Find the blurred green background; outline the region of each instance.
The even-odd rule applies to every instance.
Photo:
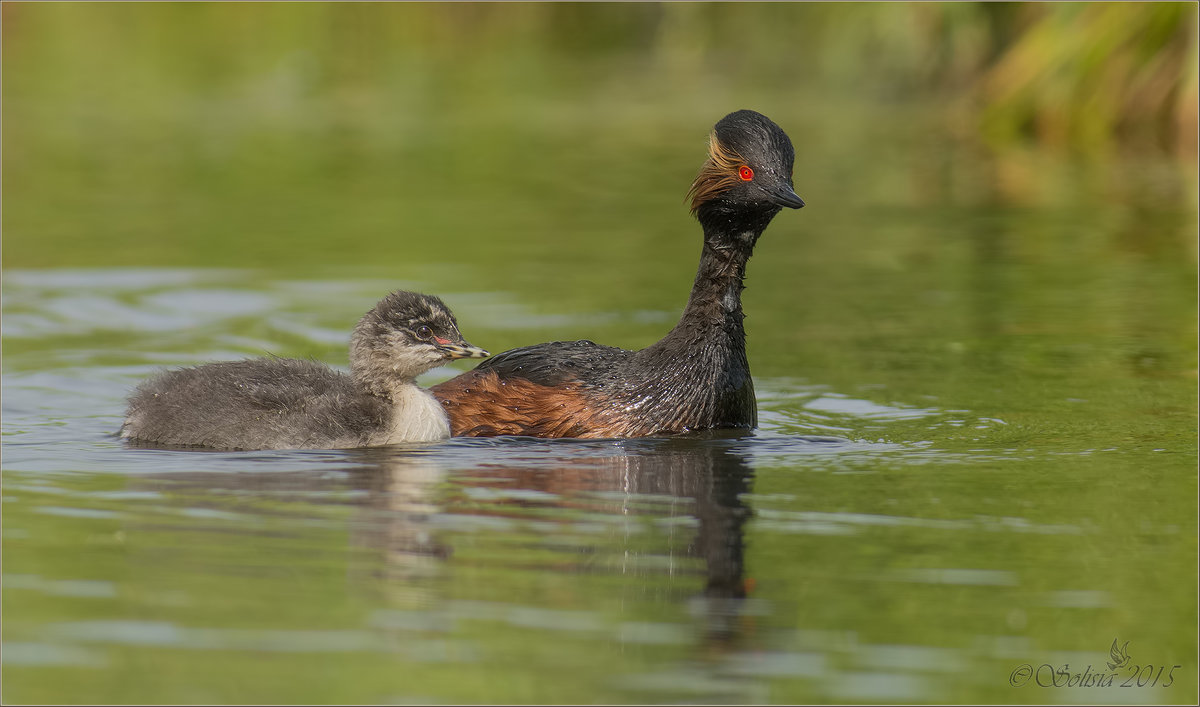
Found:
[[[1194,175],[1197,125],[1196,8],[1192,3],[578,4],[433,4],[19,3],[4,4],[4,266],[233,264],[265,267],[374,262],[439,251],[455,240],[470,254],[523,261],[569,249],[573,257],[604,257],[610,234],[633,228],[647,233],[638,245],[654,255],[666,218],[660,194],[682,194],[699,163],[706,129],[729,110],[753,106],[786,126],[798,146],[797,189],[827,217],[919,193],[950,205],[989,199],[1027,202],[1078,188],[1038,162],[1043,147],[1085,162],[1090,180],[1120,187],[1120,175],[1104,175],[1122,160],[1168,154]],[[490,243],[480,232],[519,233],[550,225],[563,235],[551,250],[510,237]],[[994,163],[994,185],[962,183],[946,160]]]

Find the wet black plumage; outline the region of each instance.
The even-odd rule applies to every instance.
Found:
[[[793,147],[787,135],[773,122],[755,111],[739,110],[718,121],[710,138],[709,158],[691,188],[692,208],[703,229],[704,241],[698,272],[686,307],[677,325],[659,342],[635,352],[584,341],[544,343],[503,352],[467,373],[430,389],[447,410],[455,435],[516,434],[557,437],[625,437],[675,433],[714,428],[747,428],[757,425],[756,401],[746,355],[741,298],[746,263],[763,231],[782,207],[799,208],[805,204],[792,190]]]

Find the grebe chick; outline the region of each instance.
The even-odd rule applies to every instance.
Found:
[[[132,395],[120,436],[139,443],[233,449],[343,448],[441,440],[451,435],[445,412],[428,391],[416,386],[415,377],[451,359],[486,357],[489,353],[464,341],[451,310],[437,297],[397,290],[386,297],[360,319],[350,339],[350,375],[313,361],[269,357],[170,370],[141,384]]]
[[[756,112],[742,109],[721,119],[710,134],[708,159],[690,188],[691,209],[702,226],[704,238],[699,268],[685,309],[676,326],[661,341],[636,352],[585,341],[544,343],[503,352],[469,372],[430,388],[449,414],[453,434],[460,436],[524,435],[547,437],[635,437],[716,428],[753,428],[757,423],[756,402],[746,354],[741,299],[745,266],[759,237],[782,207],[798,209],[805,205],[792,188],[794,153],[790,139],[773,121]]]

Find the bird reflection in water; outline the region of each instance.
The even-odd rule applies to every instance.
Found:
[[[179,503],[236,511],[236,520],[205,520],[226,544],[232,532],[252,544],[260,532],[310,543],[312,529],[323,529],[320,537],[348,526],[351,553],[346,566],[348,590],[370,603],[401,611],[422,626],[442,626],[462,611],[463,596],[494,606],[539,608],[520,584],[535,586],[551,575],[581,575],[566,586],[568,615],[584,612],[598,621],[606,608],[583,603],[582,596],[611,596],[611,584],[587,586],[586,575],[621,577],[617,623],[638,624],[649,608],[662,617],[678,617],[681,606],[693,612],[703,639],[701,651],[734,650],[750,625],[745,572],[745,524],[752,513],[743,500],[753,481],[745,431],[711,431],[700,436],[627,440],[538,440],[522,438],[457,440],[430,447],[384,447],[325,452],[295,452],[272,458],[269,471],[237,456],[219,455],[220,471],[176,471],[139,477],[133,488],[157,491]],[[466,578],[483,586],[451,587]],[[489,576],[506,584],[487,587]],[[692,627],[680,626],[681,636],[692,634]],[[331,554],[321,563],[338,562]]]
[[[474,440],[429,453],[395,449],[355,450],[366,464],[352,472],[352,485],[367,491],[365,512],[371,521],[356,523],[355,542],[383,552],[386,561],[382,570],[392,600],[413,608],[413,590],[426,595],[442,563],[453,555],[455,528],[470,528],[477,533],[491,521],[504,525],[514,519],[539,522],[576,521],[602,515],[628,517],[632,522],[664,521],[670,529],[682,527],[695,534],[687,543],[647,548],[642,539],[618,538],[585,535],[581,545],[557,535],[538,540],[538,549],[564,550],[533,570],[562,572],[640,574],[658,572],[637,560],[660,560],[665,553],[672,575],[696,567],[703,581],[669,593],[685,601],[701,620],[708,648],[730,647],[743,633],[745,598],[753,583],[745,578],[744,526],[751,514],[741,497],[751,490],[753,475],[742,445],[746,431],[709,431],[700,436],[614,441],[548,441],[519,439],[486,442],[495,454],[483,454]],[[622,558],[607,563],[598,552]],[[469,516],[480,523],[459,523]],[[565,553],[575,561],[561,562]]]

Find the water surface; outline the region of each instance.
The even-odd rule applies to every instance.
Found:
[[[1184,420],[1176,437],[1132,438],[1116,428],[1100,429],[1095,407],[1123,391],[1079,391],[1080,398],[1046,399],[1046,384],[1028,387],[1023,408],[967,409],[936,395],[905,396],[876,383],[843,389],[796,376],[758,375],[762,425],[753,433],[713,433],[692,438],[609,441],[466,439],[431,445],[347,451],[185,452],[127,447],[116,436],[127,390],[158,368],[271,351],[344,363],[346,331],[389,283],[371,277],[296,281],[243,270],[80,269],[8,272],[5,284],[4,465],[4,656],[8,698],[20,701],[155,701],[738,702],[1063,699],[1034,686],[1014,691],[1007,676],[1021,664],[1103,664],[1113,637],[1129,640],[1141,659],[1187,665],[1193,654],[1174,628],[1189,609],[1194,520],[1186,490],[1193,461]],[[548,325],[509,295],[449,292],[467,336],[484,342],[506,330],[523,333]],[[759,369],[796,355],[753,317],[751,325]],[[618,312],[584,321],[564,312],[552,324],[609,328],[638,315]],[[1194,673],[1179,669],[1180,683],[1146,699],[1161,700],[1192,690]],[[1064,697],[1089,701],[1099,692],[1078,690]],[[665,328],[667,314],[640,318]],[[425,383],[454,374],[439,368]]]

